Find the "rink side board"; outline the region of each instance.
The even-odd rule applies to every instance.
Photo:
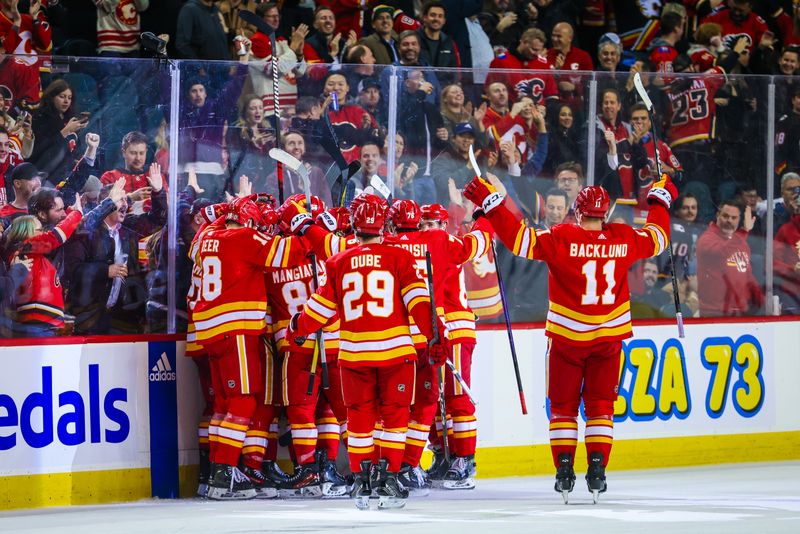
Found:
[[[16,340],[0,344],[0,499],[0,509],[116,502],[150,498],[157,490],[162,495],[190,496],[196,487],[197,459],[197,424],[203,405],[194,363],[183,356],[185,343],[171,339],[148,340],[174,342],[176,351],[153,348],[146,337],[125,339],[66,340],[27,347]],[[800,321],[761,321],[687,324],[687,338],[677,340],[674,325],[634,326],[635,337],[625,343],[621,365],[620,396],[615,407],[615,442],[609,470],[794,459],[800,458],[800,417],[795,407],[800,405]],[[545,335],[540,328],[514,327],[522,378],[530,413],[521,415],[505,331],[480,329],[473,363],[473,392],[478,400],[478,468],[480,477],[551,474],[545,389]],[[166,385],[169,396],[174,387],[177,403],[159,418],[151,418],[151,388]],[[163,468],[153,472],[153,444],[157,444]],[[584,461],[583,444],[578,444],[578,466]],[[154,437],[153,425],[169,425],[173,428],[158,428]],[[177,452],[175,448],[174,421],[177,425]]]

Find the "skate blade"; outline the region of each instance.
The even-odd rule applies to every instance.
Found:
[[[348,497],[348,490],[347,486],[341,485],[335,485],[329,482],[327,482],[322,484],[322,498],[325,499],[333,498]]]
[[[379,509],[399,509],[404,507],[406,503],[406,499],[399,498],[395,497],[384,496],[380,496],[378,506]]]
[[[592,494],[593,504],[597,504],[599,502],[600,490],[592,490]]]
[[[277,488],[273,488],[256,488],[256,499],[263,500],[270,499],[274,499],[278,497],[279,493]]]
[[[417,497],[426,497],[430,495],[430,488],[407,488],[409,492],[410,495],[416,498]]]
[[[362,510],[369,510],[370,498],[369,496],[358,496],[353,498],[357,509]]]
[[[565,505],[569,504],[569,490],[562,490],[561,492],[563,500]]]
[[[198,498],[204,499],[208,498],[209,489],[209,485],[205,483],[200,483],[198,487],[196,494]]]
[[[476,485],[474,478],[470,477],[465,479],[456,481],[450,480],[445,480],[442,485],[443,489],[454,490],[468,490],[475,489]]]
[[[320,486],[307,486],[307,487],[292,489],[279,489],[279,497],[287,499],[316,498],[322,496],[322,491]]]
[[[256,497],[256,490],[254,489],[236,491],[232,491],[226,488],[219,488],[211,487],[208,494],[209,499],[222,501],[229,500],[248,500]]]

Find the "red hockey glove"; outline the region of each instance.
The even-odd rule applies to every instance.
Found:
[[[297,331],[300,313],[295,313],[292,317],[287,327],[286,338],[292,341],[299,346],[303,345],[308,338],[305,336],[300,336],[295,333]]]
[[[312,218],[303,205],[292,201],[288,201],[278,209],[278,214],[281,230],[290,232],[297,235],[302,235],[307,227],[313,223]]]
[[[647,202],[651,204],[655,202],[662,204],[665,208],[669,209],[673,200],[677,198],[678,194],[677,188],[668,175],[662,175],[662,179],[652,185],[647,197]]]
[[[207,206],[199,212],[206,223],[212,223],[220,217],[227,215],[229,206],[227,202]]]
[[[331,210],[326,210],[319,215],[316,220],[317,225],[321,227],[331,233],[336,231],[338,227],[337,220],[335,216],[329,211]]]
[[[488,213],[493,209],[504,201],[504,197],[499,193],[491,183],[479,177],[475,177],[472,181],[468,183],[463,192],[464,196],[475,204],[478,208],[482,209],[484,213]]]
[[[439,342],[429,344],[428,351],[428,355],[430,364],[435,366],[439,365],[443,365],[450,352],[450,348],[448,340],[446,338],[442,338]]]

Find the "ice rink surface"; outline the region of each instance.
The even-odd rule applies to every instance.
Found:
[[[560,495],[553,492],[553,477],[526,477],[478,480],[478,488],[471,491],[433,491],[428,498],[410,498],[405,510],[358,511],[350,500],[285,500],[230,502],[221,503],[197,500],[159,501],[153,500],[113,505],[53,508],[0,513],[0,532],[107,534],[138,533],[158,534],[173,533],[335,532],[346,531],[415,534],[428,532],[457,533],[567,532],[671,534],[710,533],[800,533],[800,461],[608,473],[609,489],[594,506],[580,472],[569,505],[564,506]]]

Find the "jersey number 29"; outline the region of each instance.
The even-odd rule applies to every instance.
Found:
[[[344,275],[342,280],[344,319],[350,321],[357,319],[363,315],[365,304],[367,313],[377,317],[389,317],[393,311],[393,301],[395,280],[391,273],[384,271],[371,271],[365,275],[359,272],[351,272]],[[355,304],[366,292],[368,296],[364,304]]]

